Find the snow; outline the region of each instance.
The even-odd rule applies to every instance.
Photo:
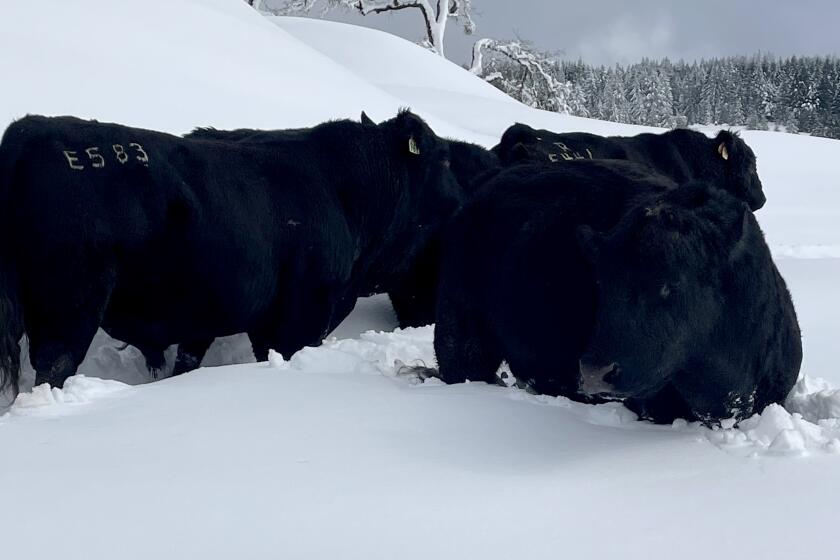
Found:
[[[210,367],[150,384],[139,353],[99,334],[79,372],[63,388],[29,387],[0,420],[0,477],[6,482],[0,520],[4,557],[97,559],[302,557],[309,558],[605,558],[666,558],[836,556],[832,539],[840,513],[840,373],[835,358],[840,270],[839,141],[749,130],[742,135],[755,150],[769,203],[757,215],[796,303],[804,338],[803,376],[783,407],[775,405],[735,427],[731,422],[716,430],[682,422],[663,427],[644,423],[619,404],[593,406],[477,383],[448,386],[407,374],[405,366],[433,366],[432,328],[398,330],[386,297],[366,298],[322,347],[305,349],[287,360],[275,354],[268,363]],[[147,0],[141,4],[100,0],[0,3],[0,127],[27,113],[69,114],[181,133],[196,126],[281,128],[307,126],[332,118],[357,118],[362,110],[381,120],[407,105],[427,118],[438,133],[489,145],[515,120],[543,128],[630,135],[647,129],[535,111],[509,99],[457,66],[402,40],[380,32],[315,20],[261,17],[239,0]],[[218,340],[202,365],[254,361],[246,338],[239,336]]]
[[[43,412],[52,415],[58,410],[63,410],[62,405],[86,404],[102,397],[129,390],[131,386],[120,382],[106,379],[88,378],[80,373],[68,379],[63,388],[54,388],[44,384],[34,387],[31,392],[20,393],[8,413],[14,416],[20,416],[37,415]]]

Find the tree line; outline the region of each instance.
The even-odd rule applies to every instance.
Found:
[[[624,123],[668,127],[684,126],[692,124],[741,126],[759,130],[771,129],[805,133],[832,138],[840,138],[840,57],[800,57],[778,58],[765,54],[706,59],[693,62],[647,59],[632,65],[595,66],[579,61],[559,60],[547,54],[524,48],[529,55],[528,59],[509,55],[513,43],[501,44],[504,49],[488,49],[477,72],[474,58],[473,71],[514,97],[532,106],[582,116]],[[534,56],[539,60],[540,72],[535,72]]]
[[[840,139],[840,57],[793,57],[781,59],[765,54],[706,59],[693,62],[648,59],[628,66],[593,66],[580,61],[565,61],[521,41],[502,41],[486,38],[476,42],[470,70],[523,103],[538,108],[616,122],[664,127],[675,127],[693,124],[741,126],[752,129],[770,129],[804,133]],[[468,34],[474,31],[471,0],[244,0],[263,14],[306,14],[320,8],[321,15],[335,8],[354,11],[363,15],[386,13],[407,9],[421,14],[425,27],[425,39],[420,43],[444,57],[444,35],[449,19],[456,20]]]

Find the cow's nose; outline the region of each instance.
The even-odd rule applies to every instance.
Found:
[[[614,389],[612,382],[614,382],[620,370],[618,364],[614,362],[604,366],[597,366],[589,364],[581,360],[579,366],[581,381],[580,391],[585,394],[590,396],[613,393]]]

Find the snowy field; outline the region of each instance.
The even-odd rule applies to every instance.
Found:
[[[265,363],[204,368],[177,378],[150,383],[138,354],[100,333],[80,371],[61,391],[42,387],[23,394],[0,420],[0,480],[5,481],[0,517],[2,558],[121,559],[180,558],[402,558],[710,558],[828,558],[840,552],[835,536],[840,516],[840,379],[835,357],[840,296],[840,141],[764,132],[742,134],[755,151],[769,203],[757,215],[796,303],[804,338],[803,376],[784,409],[776,406],[734,428],[711,430],[694,425],[655,426],[639,422],[621,405],[588,406],[478,383],[448,386],[398,375],[399,364],[432,363],[432,328],[392,332],[395,322],[386,297],[364,299],[324,346]],[[491,146],[514,121],[556,130],[630,135],[645,129],[542,112],[524,107],[458,67],[403,40],[379,32],[316,20],[261,17],[239,0],[145,0],[142,4],[101,0],[1,1],[0,9],[0,127],[27,113],[68,114],[180,133],[197,126],[279,128],[309,126],[331,118],[357,118],[363,109],[379,121],[407,105],[426,118],[437,133]],[[244,337],[232,337],[216,342],[204,365],[254,361]]]

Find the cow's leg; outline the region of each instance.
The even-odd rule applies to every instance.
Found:
[[[182,374],[200,367],[201,362],[206,352],[213,342],[213,338],[200,339],[184,342],[179,345],[173,373],[173,376]]]
[[[638,415],[640,419],[647,420],[659,424],[668,424],[679,418],[693,420],[694,415],[686,402],[670,382],[662,389],[651,397],[644,399],[628,399],[624,401],[625,406]]]
[[[474,313],[458,304],[454,299],[442,298],[437,307],[437,319],[434,336],[434,345],[440,379],[449,384],[471,381],[484,381],[488,383],[496,383],[496,373],[503,359],[501,348],[488,333],[486,326],[481,324],[478,313]]]
[[[435,322],[435,315],[440,254],[439,248],[435,245],[426,249],[416,261],[411,268],[388,293],[390,299],[401,328],[426,326]]]
[[[337,328],[350,313],[354,310],[357,300],[355,297],[347,297],[339,300],[334,307],[331,313],[331,317],[329,325],[326,330],[327,335]]]
[[[408,285],[397,287],[388,292],[389,297],[401,328],[412,327],[419,327],[435,323],[435,302],[436,296],[434,280],[429,278],[427,285],[417,280]]]
[[[341,314],[346,315],[353,308],[354,300],[336,298],[336,290],[327,288],[310,290],[306,293],[288,299],[271,321],[265,322],[259,327],[248,331],[255,357],[259,361],[267,361],[269,349],[280,353],[287,360],[295,353],[306,346],[318,346],[343,317],[337,317]]]
[[[144,357],[147,369],[151,375],[153,379],[159,379],[166,366],[165,359],[164,350],[153,348],[148,348],[144,346],[139,348]]]
[[[538,394],[553,396],[564,396],[574,400],[585,402],[591,402],[588,398],[578,392],[578,376],[579,364],[577,356],[559,356],[562,352],[562,344],[553,349],[546,349],[541,353],[527,353],[520,351],[518,356],[509,356],[508,360],[511,371],[518,381],[525,383],[529,388]],[[540,354],[546,356],[554,356],[551,360],[539,359]]]
[[[689,371],[693,372],[702,371],[704,376],[682,372],[673,378],[672,383],[676,392],[686,404],[688,412],[683,416],[690,420],[698,420],[709,426],[717,425],[721,419],[735,418],[739,420],[751,416],[754,406],[754,388],[747,379],[713,362],[693,365]]]
[[[36,372],[35,384],[49,383],[52,387],[62,387],[66,379],[74,374],[81,363],[101,323],[114,282],[114,276],[110,271],[102,274],[100,281],[90,283],[82,293],[82,298],[67,287],[59,293],[53,293],[51,297],[45,297],[34,306],[34,312],[29,314],[26,327],[30,345],[30,360]],[[80,299],[80,303],[73,306],[67,304]]]

